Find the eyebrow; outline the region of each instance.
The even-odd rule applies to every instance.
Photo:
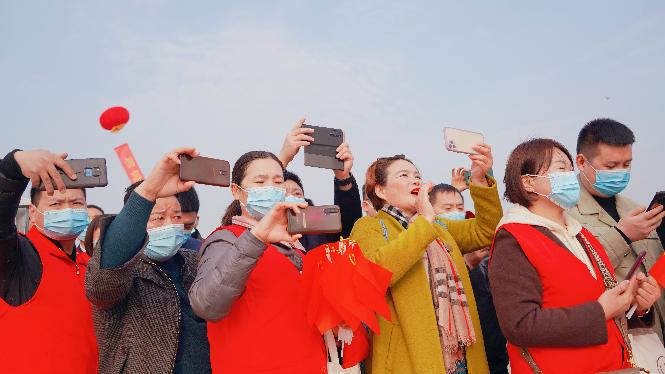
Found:
[[[157,211],[152,211],[151,214],[161,214],[165,213],[165,210],[161,210]]]

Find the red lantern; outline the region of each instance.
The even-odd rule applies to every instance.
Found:
[[[123,107],[118,106],[109,108],[102,113],[99,120],[102,128],[111,132],[115,133],[119,131],[126,125],[129,120],[129,113],[127,109]]]

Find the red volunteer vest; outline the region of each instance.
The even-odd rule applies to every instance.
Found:
[[[327,361],[323,338],[316,328],[307,324],[304,302],[299,293],[301,277],[300,273],[290,260],[271,245],[265,251],[247,280],[245,292],[235,301],[229,314],[221,321],[208,323],[208,334],[211,352],[210,356],[213,373],[229,374],[234,373],[307,374],[326,373]],[[230,231],[238,238],[246,229],[237,224],[216,229]]]
[[[515,237],[525,255],[538,272],[542,286],[542,308],[557,308],[574,306],[597,299],[605,290],[603,278],[592,256],[588,253],[597,275],[597,280],[591,276],[587,267],[567,249],[562,247],[531,226],[524,224],[507,224],[502,227]],[[622,336],[614,320],[607,320],[606,324],[608,333],[608,341],[604,344],[592,346],[569,348],[548,347],[544,348],[532,347],[527,348],[543,373],[596,373],[630,367],[624,354],[625,346]],[[508,343],[508,350],[512,374],[533,374],[532,370],[522,356],[520,348]],[[605,264],[611,264],[601,244],[584,228],[582,233],[597,252]],[[613,268],[609,266],[610,272],[614,275]],[[583,330],[578,334],[585,334]]]
[[[33,297],[27,302],[17,307],[10,306],[0,298],[0,373],[97,373],[97,344],[93,327],[91,303],[86,299],[84,285],[86,268],[89,258],[87,254],[78,253],[76,264],[61,250],[34,227],[28,232],[27,237],[37,250],[43,266],[41,281]]]

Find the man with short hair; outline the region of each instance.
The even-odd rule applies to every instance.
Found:
[[[183,249],[199,250],[202,242],[202,238],[197,228],[199,221],[199,214],[200,205],[198,195],[195,189],[191,189],[177,194],[177,198],[180,204],[181,210],[182,222],[184,226],[186,240],[182,247]]]
[[[579,203],[569,211],[588,230],[600,241],[609,257],[619,281],[624,279],[640,252],[647,251],[646,259],[638,270],[646,274],[663,252],[663,244],[654,230],[660,225],[665,214],[661,206],[646,212],[644,208],[620,193],[628,186],[633,158],[632,149],[635,138],[633,133],[626,125],[611,119],[596,119],[585,125],[578,135],[576,163],[580,172],[579,177],[581,186]],[[665,301],[662,296],[654,306],[654,329],[663,340]],[[658,288],[653,277],[641,277],[637,279],[640,283],[647,282]]]
[[[54,154],[44,150],[30,151],[14,150],[0,161],[0,332],[0,373],[30,372],[39,373],[65,372],[70,373],[97,373],[97,350],[90,303],[86,299],[83,285],[89,257],[75,250],[76,239],[88,224],[85,189],[66,189],[58,169],[62,170],[73,180],[77,176],[66,162],[67,154]],[[32,226],[25,236],[16,232],[15,219],[21,197],[29,181],[32,181],[31,200],[29,215]],[[46,191],[33,188],[43,183]]]

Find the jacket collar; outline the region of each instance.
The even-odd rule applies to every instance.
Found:
[[[580,180],[580,198],[577,207],[581,215],[596,215],[600,221],[610,226],[614,226],[618,224],[598,203],[588,190],[583,186]],[[620,195],[616,195],[616,200],[617,210],[620,216],[626,215],[624,214],[631,209],[626,204],[626,200]]]

